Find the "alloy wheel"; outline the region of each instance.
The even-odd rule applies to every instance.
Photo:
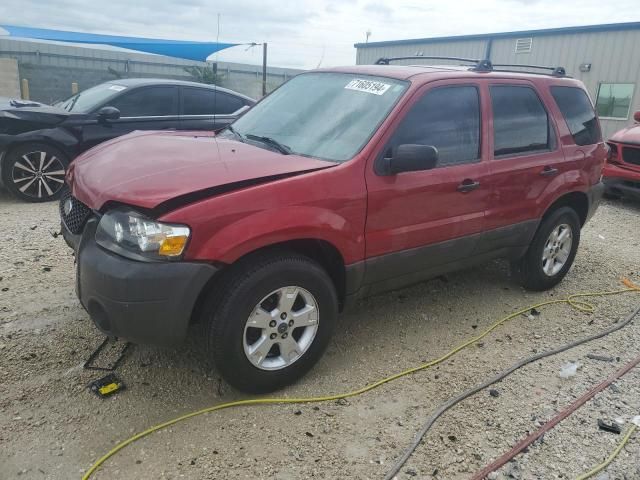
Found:
[[[64,184],[65,169],[63,161],[54,155],[46,151],[33,151],[23,155],[13,164],[12,171],[12,180],[16,189],[26,196],[39,199],[51,197],[55,196],[62,188]]]
[[[319,310],[317,301],[311,293],[303,288],[295,286],[286,286],[273,291],[262,299],[255,307],[246,322],[244,331],[243,340],[244,351],[247,358],[254,366],[262,370],[279,370],[289,366],[302,357],[312,344],[318,330],[319,320]]]
[[[542,266],[544,273],[548,276],[553,276],[559,273],[566,263],[570,255],[573,241],[573,236],[571,227],[567,224],[560,224],[552,230],[545,244],[542,255]]]

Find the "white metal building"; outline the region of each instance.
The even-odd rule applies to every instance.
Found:
[[[633,113],[640,109],[640,22],[625,23],[486,34],[361,43],[356,44],[358,64],[374,64],[380,57],[419,56],[451,56],[478,59],[487,58],[495,64],[521,64],[565,67],[567,74],[584,81],[596,105],[601,121],[605,138],[633,122]],[[453,62],[426,59],[394,62],[400,64],[444,64]]]

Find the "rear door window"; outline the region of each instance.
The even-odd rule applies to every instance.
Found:
[[[411,144],[430,145],[436,147],[438,151],[438,162],[437,167],[454,165],[474,162],[480,160],[480,107],[478,91],[475,86],[453,86],[449,87],[438,87],[429,91],[415,103],[396,131],[390,145],[392,149],[403,144]]]
[[[238,97],[211,89],[197,88],[183,88],[183,115],[201,115],[230,114],[242,108],[245,104],[244,100]]]
[[[504,85],[495,85],[490,87],[493,115],[494,137],[494,157],[500,157],[526,155],[555,149],[553,131],[546,111],[536,92],[528,86]]]
[[[240,98],[233,95],[227,94],[222,92],[218,92],[217,96],[216,106],[218,114],[230,114],[235,112],[244,106],[245,102]]]
[[[216,104],[215,100],[215,91],[213,90],[194,88],[183,88],[183,98],[182,96],[183,104],[182,115],[211,115],[215,114],[215,108]]]
[[[551,92],[564,118],[576,144],[580,146],[585,145],[595,144],[601,141],[601,133],[598,121],[593,107],[589,98],[584,90],[576,87],[567,87],[555,86],[551,88]]]
[[[120,111],[120,118],[131,117],[168,116],[178,115],[178,88],[173,86],[151,86],[149,87],[143,87],[132,90],[110,101],[108,105],[115,107]]]

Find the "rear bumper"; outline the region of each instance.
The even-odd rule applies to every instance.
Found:
[[[603,181],[606,187],[607,193],[632,197],[640,199],[640,171],[634,171],[629,169],[616,166],[617,165],[606,164],[603,170]]]
[[[71,234],[63,224],[64,239],[76,250],[76,293],[95,324],[102,332],[134,342],[166,345],[178,343],[185,338],[197,297],[218,269],[208,264],[184,262],[142,262],[130,260],[105,250],[95,243],[96,219],[91,219],[87,223],[81,236]]]

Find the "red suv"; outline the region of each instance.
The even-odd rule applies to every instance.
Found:
[[[604,182],[606,186],[606,193],[613,197],[619,197],[623,196],[634,197],[640,200],[640,111],[634,114],[635,125],[616,132],[608,142],[609,152],[606,163],[603,170]]]
[[[600,179],[606,152],[593,106],[582,84],[557,70],[549,75],[496,71],[485,61],[471,67],[357,66],[319,70],[299,75],[268,96],[222,133],[138,132],[109,141],[85,153],[73,163],[67,175],[68,190],[59,203],[65,239],[76,251],[78,297],[100,331],[141,343],[170,343],[183,340],[192,321],[208,325],[207,342],[222,374],[235,388],[264,393],[295,381],[313,366],[328,344],[339,312],[357,298],[400,287],[498,257],[510,260],[517,278],[528,289],[545,290],[559,283],[572,264],[579,242],[581,228],[597,208],[603,189]]]

